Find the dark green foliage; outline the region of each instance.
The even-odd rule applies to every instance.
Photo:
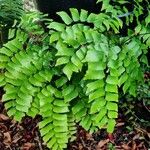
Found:
[[[22,0],[12,0],[14,1],[10,0],[0,0],[0,24],[4,24],[3,25],[12,23],[14,20],[15,19],[19,18],[20,15],[23,10],[22,4]]]
[[[23,12],[23,5],[22,0],[0,0],[0,46],[5,42],[7,41],[8,32],[9,28],[13,25],[14,20],[18,20],[22,14]]]
[[[115,121],[118,115],[118,106],[119,88],[123,89],[123,93],[128,93],[134,96],[136,95],[136,89],[138,82],[143,81],[143,76],[141,64],[148,65],[146,55],[150,46],[150,34],[148,34],[150,23],[149,14],[141,24],[141,27],[138,25],[133,33],[125,37],[121,37],[117,34],[122,27],[123,23],[115,14],[105,13],[96,14],[92,13],[88,15],[88,12],[84,10],[79,11],[74,8],[70,9],[71,17],[65,12],[57,12],[62,19],[62,23],[47,21],[47,27],[50,32],[44,32],[39,20],[46,20],[43,16],[37,13],[33,13],[24,15],[18,27],[15,38],[11,40],[0,49],[0,66],[1,70],[0,81],[0,86],[3,86],[6,93],[2,96],[9,116],[13,116],[16,120],[20,121],[24,115],[28,115],[33,117],[39,113],[44,119],[39,125],[41,134],[47,146],[53,150],[61,150],[67,147],[67,143],[70,138],[74,139],[73,135],[76,131],[75,122],[79,122],[82,127],[92,132],[105,127],[109,133],[113,132],[116,123]],[[10,30],[9,38],[13,37],[15,30]],[[90,26],[92,23],[93,27]]]

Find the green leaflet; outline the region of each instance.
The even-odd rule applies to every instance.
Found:
[[[115,103],[111,102],[107,102],[106,108],[109,110],[112,110],[117,112],[118,110],[118,105]]]
[[[94,80],[99,79],[100,80],[104,78],[105,76],[104,72],[103,71],[93,70],[88,70],[84,78],[85,80],[92,79]]]
[[[69,61],[69,57],[62,57],[58,59],[55,66],[64,65],[62,64],[67,64]]]
[[[118,102],[118,92],[117,94],[115,93],[106,93],[106,97],[104,98],[108,101],[111,101]]]
[[[82,22],[86,21],[86,20],[88,16],[88,11],[81,9],[80,18],[80,19]]]
[[[109,119],[108,123],[107,130],[108,133],[112,133],[114,131],[114,127],[116,123],[114,119]]]
[[[98,80],[87,84],[87,89],[86,93],[89,93],[95,90],[104,86],[104,81],[102,80]]]
[[[100,54],[96,51],[93,50],[92,52],[92,50],[87,52],[86,61],[89,62],[96,62],[100,60]]]
[[[103,88],[99,88],[101,89],[98,89],[90,94],[89,97],[89,102],[93,101],[95,99],[100,98],[98,97],[103,97],[105,94],[105,92]]]
[[[108,111],[108,117],[112,119],[113,118],[117,118],[118,117],[118,113],[114,111]]]
[[[50,38],[49,42],[52,43],[58,40],[60,36],[61,35],[57,32],[54,32],[50,37]],[[60,28],[59,30],[61,31],[63,29]]]
[[[97,99],[92,103],[90,111],[91,114],[98,112],[101,110],[101,107],[102,109],[104,105],[105,107],[106,102],[104,98],[100,98],[98,99]]]
[[[118,83],[118,77],[116,76],[111,76],[109,75],[106,80],[107,83],[110,84],[117,85]]]
[[[105,91],[114,93],[118,93],[118,89],[117,85],[110,84],[106,84]],[[111,96],[110,95],[110,97],[111,97]]]
[[[107,113],[107,109],[106,108],[102,108],[99,113],[95,116],[94,120],[98,125],[99,121],[100,123],[102,119]]]
[[[64,23],[68,25],[72,23],[72,20],[69,15],[65,12],[61,11],[61,12],[56,13],[61,17],[64,22]]]
[[[51,28],[56,30],[59,31],[63,31],[65,29],[65,25],[57,22],[53,22],[48,26],[50,30]],[[49,41],[54,41],[52,39]]]
[[[86,129],[87,130],[89,130],[92,124],[91,116],[89,115],[87,116],[85,116],[80,123],[80,125]]]
[[[80,17],[79,13],[77,9],[71,8],[70,10],[72,17],[73,21],[75,22],[79,21]]]
[[[75,114],[79,112],[80,110],[84,108],[84,103],[81,101],[80,101],[74,106],[73,106],[72,110],[74,115]]]

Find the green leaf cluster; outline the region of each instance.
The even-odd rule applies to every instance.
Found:
[[[136,90],[137,82],[143,79],[141,68],[140,57],[145,56],[147,48],[145,43],[140,37],[136,36],[132,38],[126,37],[121,38],[117,34],[122,27],[122,20],[105,13],[95,14],[89,14],[84,10],[70,9],[71,17],[65,12],[57,12],[62,19],[63,23],[53,22],[46,19],[43,15],[36,13],[32,13],[24,15],[16,30],[10,30],[9,38],[16,36],[0,49],[0,67],[1,71],[0,78],[0,86],[4,87],[5,93],[2,97],[9,116],[13,116],[17,121],[21,121],[23,116],[28,115],[33,117],[38,114],[42,115],[42,120],[39,124],[40,132],[46,145],[53,150],[61,150],[67,148],[67,141],[75,139],[74,135],[76,131],[75,123],[77,122],[84,128],[92,133],[102,128],[106,128],[109,133],[113,132],[118,114],[119,87],[123,89],[124,93],[128,92],[132,95],[136,96]],[[46,21],[49,32],[45,32],[38,20]]]

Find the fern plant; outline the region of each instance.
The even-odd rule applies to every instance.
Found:
[[[7,41],[7,36],[9,28],[13,25],[14,20],[19,20],[19,19],[21,16],[23,12],[23,5],[22,0],[0,0],[0,45],[1,45],[5,42]]]
[[[102,128],[106,128],[109,133],[113,132],[118,114],[118,106],[119,88],[123,89],[124,93],[128,92],[135,96],[137,83],[143,79],[143,76],[140,64],[140,56],[145,57],[149,45],[139,38],[141,36],[135,36],[131,38],[127,37],[120,38],[118,34],[123,23],[117,16],[113,16],[108,13],[90,14],[84,10],[79,11],[74,8],[70,9],[71,17],[65,12],[57,12],[62,19],[63,23],[46,20],[49,32],[45,32],[39,21],[46,19],[41,14],[35,13],[28,13],[22,17],[22,19],[16,30],[14,29],[10,30],[9,38],[15,37],[3,46],[0,50],[0,67],[1,71],[0,78],[0,86],[4,87],[5,93],[3,96],[3,101],[7,110],[8,115],[13,117],[16,121],[21,121],[23,116],[28,115],[33,117],[39,113],[43,119],[39,124],[40,133],[48,147],[54,150],[61,150],[66,148],[69,140],[74,140],[76,131],[75,123],[77,122],[84,128],[92,133]],[[148,29],[149,20],[146,24]]]

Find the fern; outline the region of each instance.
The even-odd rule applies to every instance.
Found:
[[[21,14],[23,12],[23,8],[22,5],[23,5],[21,0],[14,0],[13,2],[10,0],[1,0],[0,3],[0,11],[1,9],[0,16],[0,24],[4,24],[3,25],[7,24],[11,22],[11,24],[13,20],[18,18]]]
[[[14,20],[19,20],[21,16],[23,13],[23,5],[22,0],[0,0],[0,46],[1,48],[2,44],[7,42],[8,38],[8,32],[9,28],[11,28],[13,24]]]
[[[38,21],[46,19],[43,15],[36,13],[27,14],[23,16],[17,30],[12,29],[9,34],[10,38],[16,34],[15,38],[4,45],[0,50],[0,67],[1,71],[0,78],[0,86],[4,87],[5,93],[2,97],[9,116],[15,117],[13,118],[20,122],[23,116],[28,115],[33,117],[39,113],[43,119],[39,124],[39,128],[44,141],[51,150],[61,150],[67,147],[68,140],[75,140],[74,135],[76,131],[75,123],[77,122],[83,127],[91,133],[105,127],[109,133],[113,132],[116,123],[115,121],[118,115],[118,110],[119,88],[123,89],[124,93],[129,93],[135,96],[137,83],[143,79],[141,68],[141,63],[139,59],[142,55],[146,57],[147,47],[145,42],[150,36],[144,41],[140,40],[146,37],[135,36],[131,38],[127,37],[120,38],[117,34],[122,26],[122,21],[118,18],[105,13],[95,14],[89,14],[84,10],[70,9],[71,17],[65,12],[57,12],[62,19],[63,23],[47,21],[47,27],[50,31],[46,34]],[[148,28],[149,23],[148,19],[145,20]]]

